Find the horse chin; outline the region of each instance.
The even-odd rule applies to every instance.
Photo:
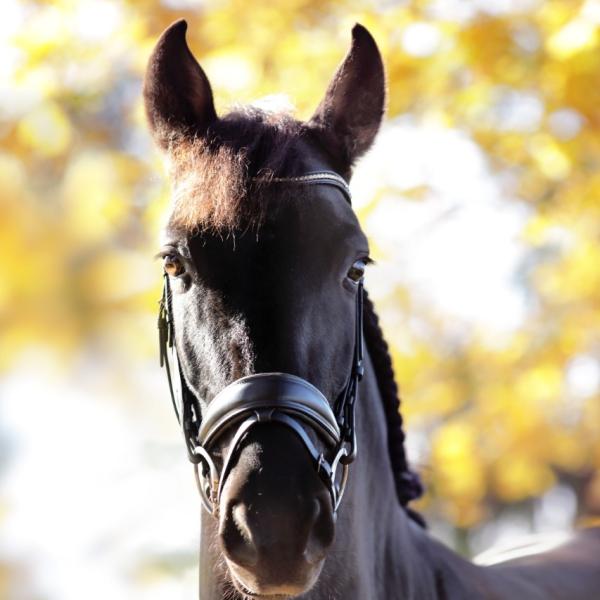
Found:
[[[232,584],[245,600],[290,600],[308,592],[315,584],[323,567],[324,559],[314,565],[306,565],[301,575],[296,575],[287,582],[270,582],[245,569],[226,560],[228,565]]]

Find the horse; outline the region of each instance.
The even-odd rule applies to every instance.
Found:
[[[301,598],[308,600],[596,599],[600,597],[600,529],[582,530],[554,550],[485,567],[467,561],[430,536],[420,515],[408,505],[422,493],[420,481],[407,462],[397,389],[389,353],[374,307],[363,286],[370,247],[353,211],[348,184],[354,163],[371,147],[385,112],[385,70],[375,40],[361,24],[353,26],[351,48],[335,73],[313,117],[301,122],[290,115],[245,106],[218,117],[209,80],[186,44],[186,21],[177,21],[163,32],[149,60],[142,93],[152,138],[166,158],[172,181],[172,200],[160,241],[165,281],[159,320],[161,361],[166,366],[171,395],[196,475],[201,501],[200,600],[232,600]]]

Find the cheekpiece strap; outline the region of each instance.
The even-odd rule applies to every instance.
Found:
[[[188,387],[182,372],[178,357],[175,341],[174,325],[171,304],[171,290],[168,276],[165,272],[163,291],[160,303],[158,322],[160,365],[166,369],[168,385],[174,411],[183,433],[189,460],[193,463],[198,463],[201,459],[195,451],[197,437],[202,421],[200,405],[198,400]]]

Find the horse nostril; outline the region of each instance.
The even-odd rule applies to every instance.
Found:
[[[228,558],[240,566],[254,566],[258,561],[258,553],[251,534],[247,519],[247,509],[245,504],[241,503],[230,503],[221,522],[220,529],[220,535],[222,542],[224,551]]]
[[[315,506],[312,517],[312,525],[309,534],[304,553],[306,560],[310,563],[315,564],[324,558],[327,550],[333,542],[335,529],[335,519],[331,505],[331,501],[328,494],[318,496],[314,501]]]

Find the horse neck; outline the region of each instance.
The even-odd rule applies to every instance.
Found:
[[[522,592],[519,582],[507,582],[493,570],[474,565],[434,539],[408,516],[397,500],[396,484],[387,443],[388,425],[373,366],[367,350],[365,376],[361,385],[357,408],[357,422],[359,446],[357,462],[352,467],[348,495],[343,499],[336,531],[336,543],[332,551],[334,558],[339,548],[345,560],[328,561],[322,578],[333,574],[335,595],[314,596],[314,600],[334,597],[379,600],[386,598],[401,600],[471,600],[479,598],[515,598]],[[341,580],[347,576],[347,594],[340,593]]]
[[[382,598],[393,598],[399,600],[434,598],[435,582],[433,575],[425,566],[421,557],[420,538],[416,531],[419,527],[412,522],[398,502],[387,442],[387,424],[384,409],[371,359],[366,348],[365,355],[365,376],[360,385],[356,409],[358,452],[356,461],[351,465],[348,486],[339,510],[334,547],[330,549],[323,571],[313,591],[305,599],[316,600],[335,598],[360,598],[364,600],[378,600]]]

